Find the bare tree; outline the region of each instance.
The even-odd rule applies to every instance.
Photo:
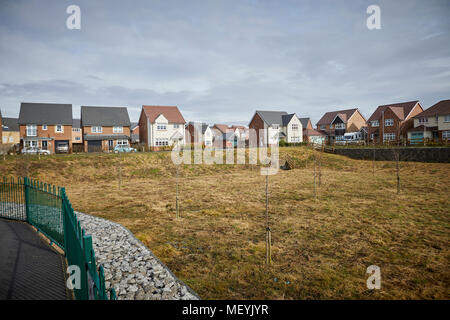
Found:
[[[176,218],[178,219],[180,218],[179,209],[179,165],[176,165]]]

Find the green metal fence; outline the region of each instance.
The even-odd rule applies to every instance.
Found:
[[[69,266],[78,266],[80,271],[80,287],[73,288],[76,300],[84,300],[88,299],[97,300],[116,300],[116,295],[114,289],[109,289],[109,298],[105,286],[103,266],[96,267],[95,254],[92,244],[92,237],[85,234],[66,194],[64,189],[27,178],[4,178],[0,185],[0,217],[2,218],[25,221],[33,226],[64,251]]]

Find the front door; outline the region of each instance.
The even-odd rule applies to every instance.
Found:
[[[113,148],[113,140],[108,140],[108,145],[110,150],[114,149]]]
[[[48,150],[48,141],[44,140],[42,142],[41,140],[41,145],[43,150]]]

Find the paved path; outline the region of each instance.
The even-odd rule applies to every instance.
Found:
[[[47,244],[27,223],[3,219],[0,218],[0,300],[64,300],[70,298],[66,291],[65,280],[64,257]]]

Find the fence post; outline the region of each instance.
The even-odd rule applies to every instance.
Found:
[[[30,222],[29,217],[30,219],[29,208],[29,187],[28,189],[29,178],[25,176],[24,179],[24,190],[25,202],[25,206],[26,220],[29,224]]]

